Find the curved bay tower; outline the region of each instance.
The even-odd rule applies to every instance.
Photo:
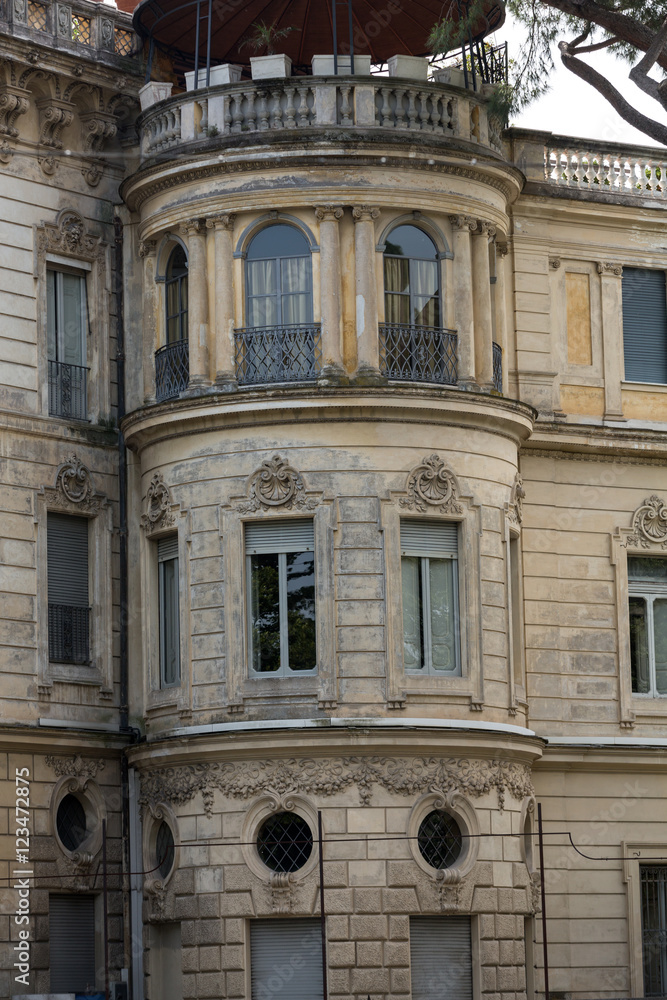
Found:
[[[551,998],[660,997],[667,989],[667,840],[664,791],[667,498],[666,445],[665,164],[655,152],[503,128],[495,110],[505,55],[482,40],[504,20],[501,8],[488,4],[471,27],[459,66],[428,66],[425,41],[441,4],[374,11],[355,1],[317,14],[303,6],[140,4],[133,15],[79,0],[50,39],[52,6],[30,0],[4,29],[14,55],[7,72],[0,158],[6,182],[4,444],[3,746],[7,770],[1,995],[130,997],[134,1000],[536,1000],[546,993],[535,804],[542,805]],[[262,18],[284,54],[249,55],[242,42]],[[19,856],[12,829],[30,779],[29,852]],[[14,872],[29,873],[29,922],[13,921],[19,899]]]

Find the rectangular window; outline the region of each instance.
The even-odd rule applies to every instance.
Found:
[[[410,945],[412,1000],[473,1000],[472,975],[471,923],[469,917],[437,917],[410,917]]]
[[[523,631],[522,624],[523,620],[521,604],[522,600],[520,542],[518,537],[510,537],[509,550],[510,572],[510,608],[512,627],[512,659],[515,685],[524,685],[524,680],[522,667],[523,659]]]
[[[85,276],[67,271],[47,270],[47,326],[49,414],[72,419],[87,419],[87,407],[86,333],[88,327]]]
[[[158,568],[158,592],[160,659],[160,686],[164,688],[177,686],[180,682],[180,639],[179,616],[179,578],[178,535],[172,535],[159,540],[157,546]]]
[[[400,529],[401,542],[404,648],[404,666],[407,671],[420,671],[426,674],[457,676],[461,674],[460,659],[458,591],[458,524],[452,522],[437,524],[429,522],[403,520]]]
[[[643,964],[644,997],[663,997],[667,992],[667,950],[666,946],[667,934],[667,866],[640,866]]]
[[[313,520],[287,520],[281,523],[260,523],[247,525],[245,531],[246,564],[248,595],[249,660],[253,672],[281,675],[316,671],[316,652],[314,536]]]
[[[88,519],[71,515],[49,512],[47,516],[48,635],[50,662],[85,664],[90,661],[90,629],[88,539]]]
[[[322,982],[322,962],[320,921],[315,919],[271,919],[267,920],[254,920],[250,924],[251,978],[251,1000],[321,1000],[323,995]]]
[[[625,368],[625,380],[637,382],[667,384],[667,294],[664,270],[624,267],[622,282],[623,328]]]
[[[654,697],[667,696],[667,559],[630,556],[628,560],[629,600],[629,615],[632,687],[633,693]]]
[[[50,991],[54,994],[93,993],[96,985],[95,931],[95,901],[93,896],[83,895],[51,894],[49,900]]]

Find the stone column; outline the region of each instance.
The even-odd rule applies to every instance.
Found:
[[[206,233],[203,219],[194,218],[181,225],[181,234],[187,238],[188,250],[188,301],[189,379],[187,394],[200,394],[210,383],[208,359],[208,297],[206,247]]]
[[[156,401],[155,363],[155,353],[157,349],[157,319],[155,307],[156,291],[156,241],[149,240],[139,242],[139,254],[143,261],[143,307],[142,324],[143,346],[143,383],[144,401],[147,405]]]
[[[322,369],[319,380],[325,384],[339,384],[347,381],[342,359],[341,339],[342,333],[342,293],[340,253],[339,221],[343,215],[343,207],[327,205],[316,207],[315,214],[320,226],[320,279],[321,301],[322,353]]]
[[[506,280],[506,260],[508,253],[508,244],[503,241],[496,241],[496,272],[495,295],[495,318],[496,340],[502,350],[502,389],[503,395],[508,395],[508,370],[509,366],[508,357],[507,316]]]
[[[489,241],[495,234],[495,227],[483,220],[479,220],[472,236],[472,271],[476,381],[481,388],[488,389],[493,388],[493,354],[492,350],[493,336],[489,250]]]
[[[364,381],[377,382],[382,380],[379,368],[379,341],[377,293],[375,221],[381,215],[378,208],[365,205],[358,205],[353,208],[353,217],[355,224],[355,296],[357,352],[357,377]]]
[[[477,228],[476,220],[466,215],[449,216],[453,232],[453,272],[454,318],[458,339],[458,357],[457,384],[466,387],[475,388],[475,337],[473,315],[473,296],[471,252],[471,233]]]
[[[210,326],[209,346],[211,370],[215,372],[215,387],[222,391],[234,391],[237,387],[235,364],[233,282],[233,232],[235,215],[224,214],[207,219],[206,226],[214,231],[215,264],[214,321]]]
[[[601,283],[601,311],[604,372],[605,420],[623,420],[622,395],[621,384],[624,378],[622,311],[622,264],[605,261],[598,263],[597,267]]]

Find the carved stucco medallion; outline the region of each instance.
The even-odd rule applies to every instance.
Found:
[[[281,508],[288,510],[295,509],[312,510],[318,505],[318,499],[312,496],[308,496],[302,475],[277,454],[265,461],[251,476],[248,482],[246,493],[248,499],[237,504],[237,510],[241,513],[252,513],[257,511]]]
[[[173,503],[170,491],[162,478],[162,474],[158,472],[153,476],[147,492],[146,508],[141,517],[141,525],[147,533],[171,527],[175,524],[176,519],[173,509]]]
[[[631,546],[647,548],[653,545],[658,545],[663,548],[667,548],[667,503],[656,495],[651,495],[634,512],[632,522],[632,533],[627,537],[624,547]]]
[[[54,487],[45,487],[40,491],[50,509],[60,509],[76,513],[82,513],[92,516],[96,516],[107,502],[106,496],[96,492],[89,471],[76,455],[72,454],[58,469]]]
[[[447,464],[440,456],[434,454],[426,458],[409,473],[406,486],[407,496],[400,499],[399,503],[402,508],[423,512],[436,511],[461,514],[463,509],[458,499],[460,493],[456,477]]]

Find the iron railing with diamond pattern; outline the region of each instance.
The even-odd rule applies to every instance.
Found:
[[[309,826],[305,819],[292,812],[282,812],[270,816],[263,824],[257,836],[257,847],[260,858],[271,870],[278,872],[292,872],[302,868],[311,855],[313,846],[313,837]]]
[[[423,819],[418,832],[418,844],[420,852],[429,865],[439,870],[451,867],[460,857],[462,850],[462,835],[457,823],[450,815],[443,810],[433,810]]]
[[[381,324],[379,328],[380,366],[381,372],[392,380],[424,382],[454,385],[457,380],[457,334],[453,330],[398,324]]]
[[[188,340],[184,339],[165,346],[159,349],[155,355],[156,385],[156,398],[158,402],[177,397],[187,388],[189,380],[189,363]]]
[[[502,349],[500,345],[494,342],[493,345],[493,383],[494,387],[498,392],[502,393]]]
[[[235,330],[235,357],[237,378],[240,385],[246,385],[310,381],[316,379],[321,369],[321,327],[315,324],[239,329]]]
[[[48,367],[49,411],[50,415],[72,419],[87,420],[87,367],[80,366],[49,360]]]
[[[90,608],[48,603],[48,631],[49,657],[50,661],[79,664],[87,664],[90,659]]]

